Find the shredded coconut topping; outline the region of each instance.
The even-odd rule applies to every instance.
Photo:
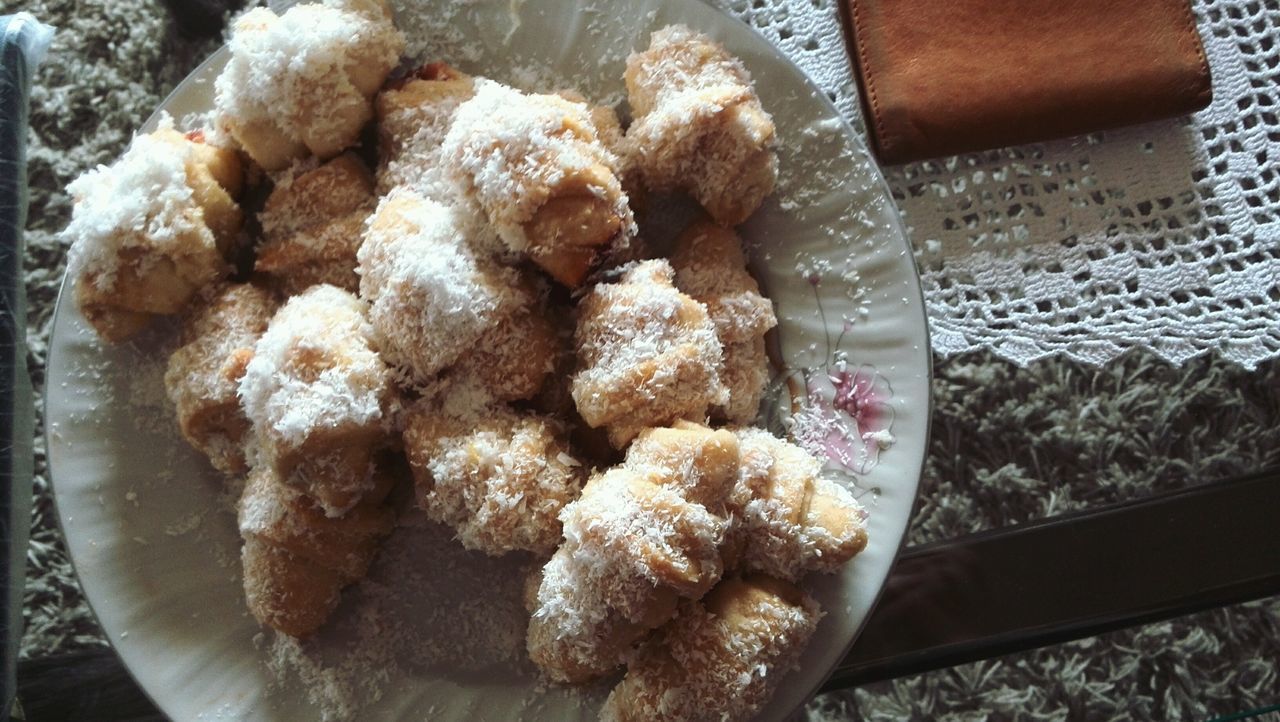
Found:
[[[68,192],[75,200],[71,221],[61,236],[71,243],[68,260],[69,274],[90,273],[93,286],[107,292],[115,282],[115,274],[123,258],[131,251],[140,257],[139,275],[146,275],[147,265],[160,258],[203,254],[217,259],[216,241],[203,221],[203,211],[196,203],[187,179],[186,163],[192,151],[187,145],[170,143],[154,134],[137,136],[122,157],[110,166],[100,166],[84,174],[68,186]],[[160,122],[161,129],[173,130],[173,120],[165,114]]]
[[[686,593],[696,596],[720,576],[721,565],[718,548],[724,533],[725,521],[702,505],[687,500],[678,487],[652,484],[630,469],[615,468],[592,481],[591,492],[566,508],[562,516],[565,526],[565,542],[575,551],[574,560],[595,570],[592,581],[601,586],[606,603],[632,617],[639,612],[625,593],[615,600],[610,590],[627,590],[629,580],[643,578],[652,585],[671,584],[674,576],[688,578]]]
[[[709,222],[698,222],[686,229],[677,240],[669,262],[675,271],[675,283],[680,290],[706,305],[722,343],[743,342],[762,335],[778,324],[772,302],[761,294],[758,283],[748,271],[740,239],[734,231]]]
[[[365,505],[338,517],[330,517],[306,497],[284,484],[270,469],[260,466],[251,471],[239,504],[239,529],[245,541],[242,553],[246,599],[251,612],[259,621],[294,636],[307,637],[325,622],[336,607],[340,590],[364,577],[383,537],[391,532],[395,516],[389,506]]]
[[[578,681],[603,674],[619,664],[634,643],[674,614],[677,598],[699,598],[719,580],[722,572],[720,549],[727,523],[719,513],[737,470],[737,444],[730,434],[687,424],[677,430],[654,430],[644,436],[623,464],[591,479],[580,498],[562,511],[565,542],[544,569],[533,601],[529,637],[530,656],[551,676],[562,681]]]
[[[216,102],[218,115],[253,158],[270,170],[282,168],[291,160],[305,155],[304,148],[322,157],[330,157],[353,143],[360,129],[372,115],[370,98],[397,62],[405,41],[379,3],[350,0],[327,0],[322,4],[310,3],[293,6],[280,17],[267,8],[254,8],[237,19],[229,44],[232,55],[216,82]]]
[[[600,715],[607,722],[642,719],[660,722],[710,722],[714,720],[746,720],[758,713],[809,642],[822,615],[817,603],[798,589],[765,577],[726,581],[702,603],[690,603],[675,620],[653,637],[630,662],[627,676],[612,693]]]
[[[185,321],[183,330],[184,344],[170,356],[164,381],[170,399],[176,407],[181,431],[190,443],[208,456],[215,467],[227,474],[245,472],[245,438],[249,423],[240,406],[238,385],[257,340],[265,330],[276,305],[265,290],[246,284],[230,284],[212,288],[201,298],[199,306]]]
[[[444,180],[442,173],[442,147],[458,107],[473,95],[472,79],[446,66],[427,66],[437,78],[417,78],[407,81],[402,87],[385,90],[377,98],[381,157],[378,179],[378,191],[384,194],[399,186],[406,186],[433,200],[447,204],[452,198],[453,187]]]
[[[740,61],[706,35],[683,25],[670,25],[651,33],[649,50],[632,54],[627,61],[628,100],[636,117],[662,110],[663,105],[686,99],[691,94],[719,89],[725,97],[754,95],[750,74]]]
[[[372,177],[361,161],[348,152],[314,169],[298,163],[279,178],[259,217],[262,227],[262,241],[257,250],[255,270],[270,275],[286,295],[294,295],[317,283],[328,283],[353,292],[357,291],[356,256],[365,223],[375,204]]]
[[[353,295],[332,286],[318,285],[291,299],[275,314],[266,332],[259,341],[238,388],[246,413],[260,433],[291,447],[300,446],[314,430],[378,425],[383,419],[383,406],[390,390],[388,370],[368,344],[372,329],[364,317],[365,305]]]
[[[515,291],[518,277],[515,271],[501,266],[475,253],[467,242],[472,229],[466,214],[419,196],[406,189],[398,189],[384,197],[371,220],[358,256],[362,296],[370,302],[370,319],[378,349],[387,361],[406,370],[419,384],[427,381],[473,346],[524,299]]]
[[[738,482],[733,493],[731,504],[735,509],[729,545],[739,548],[741,568],[796,581],[810,571],[833,572],[864,548],[867,542],[866,512],[845,487],[822,476],[822,463],[803,449],[780,439],[761,429],[743,428],[734,430],[741,443],[742,457]]]
[[[722,380],[729,392],[729,400],[715,411],[715,416],[739,424],[749,423],[757,414],[769,376],[768,360],[763,336],[778,323],[772,302],[761,294],[758,284],[748,271],[740,240],[733,231],[709,222],[698,222],[686,229],[677,240],[671,259],[677,286],[693,298],[705,304],[723,348]]]
[[[619,283],[598,285],[582,302],[577,336],[580,370],[573,379],[572,393],[579,412],[591,426],[609,426],[615,445],[622,446],[644,427],[662,425],[680,418],[703,418],[709,405],[724,402],[726,393],[718,374],[722,348],[704,306],[676,290],[672,283],[673,270],[664,259],[637,264],[624,273]]]
[[[654,190],[687,189],[721,224],[736,225],[744,221],[773,189],[777,174],[777,158],[770,150],[776,132],[771,118],[762,108],[745,68],[719,44],[678,24],[653,33],[650,48],[628,58],[625,77],[635,121],[627,132],[627,142],[645,184]]]
[[[588,194],[605,200],[630,231],[633,223],[625,194],[613,172],[620,162],[602,143],[587,105],[553,95],[530,95],[489,80],[478,79],[474,96],[458,108],[442,149],[447,175],[465,196],[475,198],[503,239],[516,251],[525,251],[531,246],[524,227],[551,198],[568,190],[575,194]]]
[[[217,127],[273,176],[275,188],[262,213],[254,281],[293,295],[277,310],[268,290],[249,284],[216,285],[201,300],[165,378],[185,436],[224,470],[249,475],[238,508],[246,600],[256,619],[283,634],[306,639],[346,604],[334,627],[353,640],[336,666],[306,645],[278,636],[270,651],[277,676],[292,666],[326,717],[354,718],[405,660],[448,665],[521,665],[517,581],[537,555],[551,555],[525,586],[528,657],[555,681],[581,682],[629,664],[628,676],[610,698],[604,718],[742,719],[758,711],[812,634],[821,612],[804,593],[774,579],[731,576],[744,570],[794,580],[811,571],[831,571],[866,546],[865,511],[807,452],[757,429],[712,430],[702,425],[709,412],[736,422],[758,404],[765,366],[763,336],[777,321],[730,230],[707,223],[694,226],[678,241],[672,260],[631,262],[586,293],[562,334],[546,309],[569,301],[513,264],[526,257],[569,289],[594,280],[589,273],[641,255],[626,188],[688,189],[723,226],[743,221],[774,187],[773,127],[742,64],[709,38],[677,25],[654,33],[651,48],[628,58],[626,81],[636,120],[625,136],[615,113],[569,90],[537,96],[435,64],[382,88],[406,43],[383,0],[318,0],[277,13],[257,7],[239,16],[230,40],[231,58],[215,82]],[[72,184],[71,268],[102,301],[165,261],[177,268],[187,298],[225,273],[243,217],[233,201],[243,179],[238,160],[220,221],[191,179],[193,148],[165,117],[157,134],[138,137],[116,165],[97,168]],[[557,414],[605,431],[617,450],[632,444],[623,464],[588,474],[561,420],[504,404],[536,399],[548,374],[567,373],[569,328],[574,322],[578,368]],[[422,508],[404,515],[399,533],[389,496],[405,461],[387,449],[399,430]],[[380,142],[377,184],[350,149],[376,110]],[[122,307],[121,330],[168,310]]]
[[[548,418],[518,413],[498,405],[453,416],[434,410],[429,402],[421,402],[410,410],[404,434],[405,447],[417,479],[418,503],[433,520],[452,525],[464,547],[498,555],[518,549],[546,555],[554,551],[561,538],[560,511],[577,496],[582,481],[580,465],[569,456],[567,445],[559,439],[560,429]]]

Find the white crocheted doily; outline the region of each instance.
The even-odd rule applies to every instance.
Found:
[[[1211,350],[1248,368],[1280,353],[1280,111],[1280,9],[1273,3],[1237,0],[1195,0],[1195,11],[1210,61],[1214,90],[1213,105],[1195,116],[1064,140],[967,155],[885,169],[886,177],[907,224],[915,248],[930,317],[933,348],[943,356],[986,347],[1020,365],[1057,353],[1099,364],[1135,347],[1146,348],[1175,364]],[[862,126],[835,0],[715,0],[717,4],[755,27],[802,67],[859,130]]]

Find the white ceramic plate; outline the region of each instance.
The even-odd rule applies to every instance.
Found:
[[[318,719],[318,708],[340,713],[343,701],[364,697],[358,719],[591,719],[608,686],[579,691],[546,690],[517,662],[524,622],[516,598],[519,560],[496,563],[463,552],[439,531],[413,517],[398,530],[367,581],[352,590],[320,642],[305,646],[304,664],[267,663],[280,648],[248,616],[241,595],[237,531],[217,474],[179,439],[161,382],[170,333],[163,328],[125,347],[103,348],[65,295],[57,310],[48,370],[47,411],[49,459],[63,529],[86,595],[126,665],[158,706],[175,719]],[[744,60],[778,126],[782,174],[779,192],[740,230],[750,247],[753,266],[782,319],[773,349],[780,369],[766,420],[777,432],[792,431],[832,457],[830,468],[854,486],[869,510],[870,545],[843,573],[806,582],[827,613],[799,668],[787,676],[762,718],[778,719],[804,702],[845,654],[878,595],[902,539],[915,495],[927,441],[930,373],[926,322],[911,253],[886,187],[854,134],[802,73],[748,27],[701,2],[669,0],[594,4],[585,0],[494,1],[470,3],[401,2],[397,12],[417,58],[448,60],[467,70],[536,90],[575,86],[597,102],[623,99],[621,76],[627,52],[646,46],[649,31],[677,21],[708,33]],[[210,109],[213,79],[226,59],[225,48],[196,70],[161,107],[178,119]],[[376,593],[400,586],[409,591],[391,600]],[[317,682],[326,671],[351,687]],[[277,681],[281,667],[292,669],[283,685]],[[370,633],[384,644],[362,643]]]

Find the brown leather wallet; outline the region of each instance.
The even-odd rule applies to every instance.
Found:
[[[890,164],[1056,138],[1184,114],[1204,107],[1212,100],[1209,68],[1188,0],[844,0],[846,28],[873,148],[881,161]]]

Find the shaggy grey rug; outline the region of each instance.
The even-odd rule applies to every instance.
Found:
[[[1256,470],[1280,463],[1280,363],[1272,362],[1249,374],[1209,357],[1175,369],[1142,354],[1132,354],[1100,370],[1050,359],[1023,370],[982,353],[937,362],[932,446],[909,541],[928,542]],[[1198,719],[1230,714],[1280,701],[1280,599],[1268,599],[1039,650],[821,696],[805,710],[810,719]],[[3,13],[25,8],[60,30],[32,93],[27,288],[30,300],[29,361],[37,394],[42,389],[46,342],[66,250],[55,237],[70,215],[64,185],[87,167],[113,160],[164,95],[218,43],[182,39],[159,0],[2,0]],[[25,606],[24,658],[106,645],[74,578],[56,526],[42,450],[36,458],[37,476]]]

